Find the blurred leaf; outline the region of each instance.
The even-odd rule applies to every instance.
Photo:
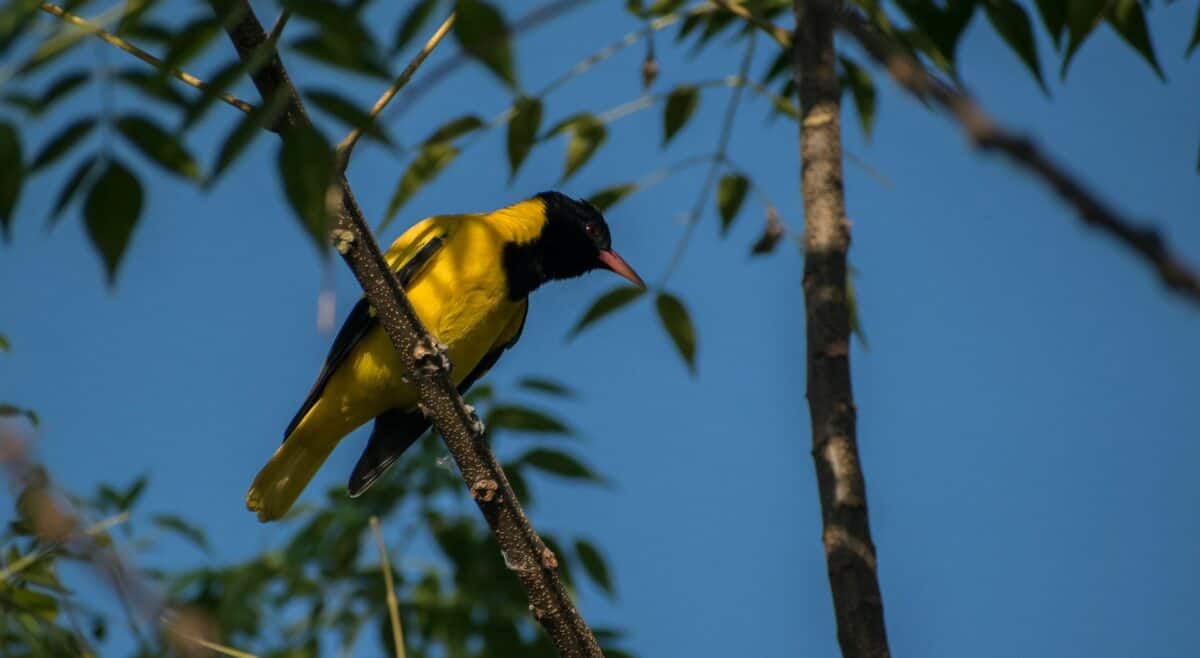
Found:
[[[696,337],[691,320],[686,308],[680,300],[671,294],[663,292],[656,297],[656,307],[661,323],[673,342],[676,348],[685,361],[690,371],[695,374]]]
[[[5,95],[5,100],[20,107],[35,117],[43,114],[53,107],[53,105],[89,80],[89,74],[81,71],[74,71],[58,78],[39,96],[35,98],[12,92]]]
[[[510,32],[503,15],[494,5],[483,0],[456,0],[457,17],[454,27],[454,33],[464,52],[487,67],[510,87],[516,87],[512,53],[509,41]]]
[[[600,477],[573,456],[560,451],[543,448],[537,448],[527,452],[519,458],[518,462],[542,471],[565,478],[601,481]]]
[[[1026,11],[1013,0],[987,0],[984,4],[989,21],[1015,54],[1019,57],[1033,75],[1044,92],[1048,92],[1042,75],[1032,23]]]
[[[407,46],[427,22],[437,4],[437,0],[419,0],[411,8],[399,24],[391,50],[392,55],[398,52]]]
[[[1062,36],[1067,23],[1067,3],[1062,0],[1036,0],[1036,5],[1044,26],[1050,36],[1056,50],[1061,48]]]
[[[614,591],[607,565],[602,555],[596,547],[588,541],[580,539],[575,542],[575,550],[589,578],[598,586],[609,595],[613,595]]]
[[[398,184],[388,205],[384,220],[378,229],[381,230],[389,224],[403,205],[425,185],[431,181],[458,156],[459,150],[451,144],[443,142],[435,142],[424,146],[405,172]]]
[[[794,65],[794,50],[791,48],[779,48],[777,53],[773,59],[762,79],[762,84],[767,85],[773,82],[778,77],[786,74],[790,76]]]
[[[766,208],[766,221],[762,233],[752,246],[751,250],[751,254],[756,256],[768,254],[774,251],[779,242],[786,233],[785,229],[778,217],[778,211],[773,207]]]
[[[1142,6],[1138,0],[1117,0],[1111,6],[1108,13],[1107,20],[1120,36],[1145,59],[1161,80],[1165,81],[1166,77],[1157,60]]]
[[[6,417],[23,416],[34,426],[38,426],[39,419],[35,412],[31,410],[19,407],[6,403],[0,403],[0,417]]]
[[[33,173],[51,164],[59,159],[91,132],[95,125],[95,119],[91,117],[85,117],[71,123],[61,130],[46,143],[34,158],[32,163],[29,167],[29,172]]]
[[[361,12],[343,7],[334,2],[323,0],[287,0],[284,4],[298,15],[307,19],[317,27],[317,32],[302,37],[291,45],[300,53],[315,60],[345,70],[385,79],[390,77],[387,67],[381,60],[382,53],[375,42],[373,34],[362,22]]]
[[[1186,50],[1185,52],[1185,56],[1190,56],[1200,43],[1200,10],[1198,8],[1192,35]]]
[[[326,199],[329,186],[334,182],[334,153],[322,135],[313,127],[297,127],[287,131],[278,155],[278,167],[286,196],[300,223],[321,253],[327,248],[328,218]]]
[[[540,100],[526,97],[520,97],[513,104],[513,114],[509,121],[507,136],[507,150],[510,167],[510,179],[514,177],[536,141],[542,117],[542,104]]]
[[[64,24],[61,28],[43,41],[35,51],[18,69],[19,75],[27,75],[60,57],[89,36],[87,32],[73,26]]]
[[[199,180],[201,176],[198,165],[182,144],[172,135],[161,128],[145,115],[126,115],[117,120],[116,127],[126,138],[131,143],[147,157],[167,171],[188,179]]]
[[[151,517],[151,522],[159,528],[172,532],[191,543],[198,548],[207,553],[210,549],[205,533],[200,528],[175,515],[163,514]]]
[[[539,411],[533,409],[511,405],[495,405],[488,412],[485,424],[489,429],[507,429],[521,432],[555,434],[570,434],[569,428],[559,420]]]
[[[19,588],[10,588],[5,593],[14,608],[18,611],[39,617],[46,621],[54,621],[58,612],[58,601],[54,596],[29,589]]]
[[[1082,44],[1100,22],[1109,0],[1073,0],[1067,4],[1067,17],[1068,39],[1067,46],[1060,69],[1060,77],[1065,79],[1070,62]]]
[[[575,393],[563,384],[557,381],[549,379],[537,377],[525,377],[518,381],[518,386],[525,389],[563,398],[571,398],[575,397]]]
[[[142,186],[136,176],[118,160],[110,158],[105,168],[92,184],[85,201],[84,210],[85,223],[90,240],[104,262],[109,286],[115,283],[116,274],[142,210],[143,200]]]
[[[953,71],[957,46],[963,32],[973,16],[978,0],[945,0],[942,4],[931,0],[897,0],[897,3],[918,30],[918,34],[928,39],[928,45],[932,49],[925,49],[936,65],[946,71]]]
[[[699,92],[696,87],[688,85],[678,87],[671,92],[667,99],[664,111],[664,136],[662,142],[664,146],[682,129],[695,112],[699,101]]]
[[[655,0],[646,11],[647,14],[653,16],[661,16],[675,12],[684,4],[685,0]]]
[[[721,218],[721,233],[725,234],[738,214],[746,197],[749,187],[749,180],[742,174],[729,174],[720,179],[717,190],[717,203],[719,214]]]
[[[361,129],[364,135],[371,137],[389,146],[394,145],[384,130],[374,118],[370,117],[369,112],[358,107],[341,95],[330,90],[320,89],[306,92],[305,97],[321,110],[338,119],[351,128]]]
[[[171,81],[165,80],[151,71],[147,71],[139,68],[130,68],[120,71],[115,75],[115,79],[137,90],[150,98],[165,102],[176,107],[183,107],[187,105],[187,101]]]
[[[639,298],[645,290],[632,286],[620,285],[599,296],[584,314],[571,331],[568,338],[573,337],[598,320]]]
[[[472,114],[455,118],[448,121],[440,126],[424,140],[423,144],[429,144],[437,142],[449,142],[459,137],[484,127],[485,123],[479,116]]]
[[[844,88],[848,88],[851,92],[862,131],[864,135],[869,138],[872,132],[876,109],[876,89],[873,79],[868,71],[849,58],[843,56],[839,58],[842,68],[841,83]]]
[[[0,334],[0,352],[11,352],[11,344],[9,340],[5,334]]]
[[[226,137],[219,150],[216,164],[213,171],[210,183],[216,180],[218,176],[228,168],[244,150],[254,138],[261,134],[264,128],[274,124],[279,114],[287,104],[289,99],[287,94],[277,93],[269,102],[255,107],[251,112],[242,115],[237,124]]]
[[[637,185],[633,183],[627,183],[608,187],[601,190],[588,197],[587,201],[592,205],[602,212],[606,212],[610,208],[637,189]]]
[[[567,147],[566,160],[563,174],[559,182],[564,182],[569,178],[584,164],[591,158],[607,137],[607,129],[597,118],[590,114],[584,114],[570,125],[571,136]]]
[[[52,224],[57,221],[62,212],[70,203],[97,163],[98,159],[94,155],[88,157],[78,165],[60,189],[59,194],[49,218]]]
[[[24,179],[24,168],[21,142],[17,128],[9,122],[0,122],[0,163],[4,163],[0,168],[0,236],[8,240],[11,236],[11,224]]]
[[[221,31],[221,23],[212,15],[194,19],[176,29],[167,43],[167,52],[162,58],[162,64],[158,68],[157,73],[160,77],[166,79],[168,70],[177,69],[186,69],[186,64],[202,52],[217,36]]]

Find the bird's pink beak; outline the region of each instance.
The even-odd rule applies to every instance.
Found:
[[[626,261],[613,250],[600,250],[598,258],[603,267],[630,281],[636,286],[645,290],[645,284],[641,278]]]

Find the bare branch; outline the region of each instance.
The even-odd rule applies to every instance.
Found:
[[[368,115],[370,120],[374,121],[387,105],[395,96],[409,81],[426,59],[449,32],[455,22],[456,14],[452,11],[436,31],[395,80],[385,91],[370,110]],[[353,149],[363,133],[363,127],[359,126],[352,129],[338,146],[338,154],[342,170],[347,165]]]
[[[978,103],[963,91],[940,80],[890,38],[873,27],[867,19],[855,11],[843,11],[838,17],[838,26],[856,40],[878,64],[885,68],[896,82],[918,98],[932,100],[956,120],[973,144],[981,150],[1000,152],[1017,165],[1031,172],[1074,208],[1084,223],[1108,234],[1138,254],[1153,267],[1166,287],[1196,303],[1200,303],[1200,276],[1168,247],[1158,230],[1123,215],[1102,200],[1083,183],[1056,163],[1028,137],[1011,131],[997,124]]]
[[[199,90],[209,90],[209,85],[192,74],[176,69],[166,69],[162,61],[144,50],[109,32],[94,23],[73,14],[54,4],[44,2],[39,5],[41,10],[57,17],[136,57],[146,63]],[[254,109],[253,105],[230,94],[222,93],[218,98],[242,112],[248,113]]]
[[[335,225],[345,250],[338,250],[358,280],[419,393],[420,406],[446,444],[456,462],[463,480],[472,492],[484,491],[489,494],[473,496],[512,568],[526,590],[534,617],[541,623],[560,655],[569,658],[595,658],[603,655],[591,629],[585,624],[557,573],[557,563],[525,515],[503,471],[487,443],[482,440],[482,424],[458,394],[441,359],[431,359],[430,367],[418,367],[416,352],[436,351],[435,344],[424,328],[378,248],[344,175],[340,180],[340,199]],[[295,128],[310,126],[310,121],[277,53],[251,75],[261,97],[270,98],[283,93],[288,100],[279,121],[280,135],[287,140]],[[247,58],[268,38],[246,0],[210,0],[210,5],[222,20],[240,57]]]
[[[889,652],[876,567],[876,556],[869,527],[865,481],[857,449],[856,412],[851,383],[850,356],[850,322],[847,285],[847,255],[850,244],[850,224],[845,215],[840,117],[840,90],[833,36],[836,0],[793,0],[796,23],[795,69],[800,95],[801,178],[804,207],[804,291],[806,312],[807,394],[811,420],[812,454],[816,469],[823,526],[823,540],[841,650],[844,658],[888,658]]]

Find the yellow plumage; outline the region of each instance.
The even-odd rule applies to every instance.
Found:
[[[448,349],[454,383],[459,384],[489,352],[512,341],[521,329],[528,301],[509,297],[503,259],[506,244],[528,244],[540,236],[547,221],[544,203],[535,198],[490,213],[437,216],[420,221],[396,240],[385,255],[391,267],[398,271],[433,238],[441,238],[443,245],[407,287],[407,298],[429,332]],[[339,441],[354,429],[391,409],[413,409],[418,399],[414,388],[402,380],[403,367],[384,330],[376,324],[356,344],[331,374],[321,394],[256,477],[246,497],[246,505],[264,521],[276,519],[285,514]]]

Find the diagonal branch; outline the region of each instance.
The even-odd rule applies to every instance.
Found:
[[[533,529],[487,442],[482,440],[482,424],[462,399],[448,376],[448,365],[439,347],[425,330],[379,250],[344,175],[339,182],[335,228],[340,253],[358,280],[419,392],[421,408],[445,442],[495,538],[527,593],[532,613],[546,631],[561,656],[572,658],[597,658],[603,655],[593,634],[576,609],[557,572],[558,560]],[[287,141],[298,129],[312,125],[277,53],[252,74],[252,80],[264,100],[283,93],[288,100],[279,119],[280,135]],[[223,23],[240,57],[247,58],[267,37],[247,0],[208,0]]]
[[[131,54],[146,63],[197,89],[204,91],[209,89],[209,85],[195,76],[179,69],[165,69],[162,61],[144,50],[116,35],[109,32],[92,22],[75,15],[52,3],[43,2],[39,5],[41,10],[78,27],[85,32],[91,34],[117,48]],[[252,104],[228,93],[221,93],[218,97],[228,104],[247,114],[255,108]]]
[[[812,456],[815,464],[823,527],[823,540],[840,646],[844,658],[888,658],[889,654],[874,548],[869,526],[865,481],[857,447],[856,410],[851,383],[847,255],[850,244],[850,224],[846,217],[843,183],[839,85],[833,34],[837,0],[793,0],[796,25],[794,71],[798,80],[801,110],[800,133],[801,182],[804,208],[804,267],[803,286],[806,312],[807,396],[811,421]]]
[[[445,20],[395,80],[385,91],[370,110],[368,116],[371,121],[375,120],[387,105],[401,89],[405,87],[417,70],[447,34],[453,26],[457,15],[453,11]],[[363,127],[359,126],[351,130],[339,145],[337,151],[342,169],[347,165],[353,149],[363,133]]]
[[[1126,217],[1103,201],[1083,183],[1055,162],[1028,137],[1011,131],[997,124],[980,105],[964,92],[938,79],[917,60],[886,35],[877,30],[866,18],[854,11],[843,11],[838,18],[839,27],[856,40],[878,64],[886,68],[895,81],[918,98],[932,100],[956,120],[973,144],[981,150],[1000,152],[1016,164],[1032,173],[1074,208],[1085,224],[1106,233],[1138,254],[1152,266],[1165,287],[1200,305],[1200,275],[1169,248],[1158,230]]]

